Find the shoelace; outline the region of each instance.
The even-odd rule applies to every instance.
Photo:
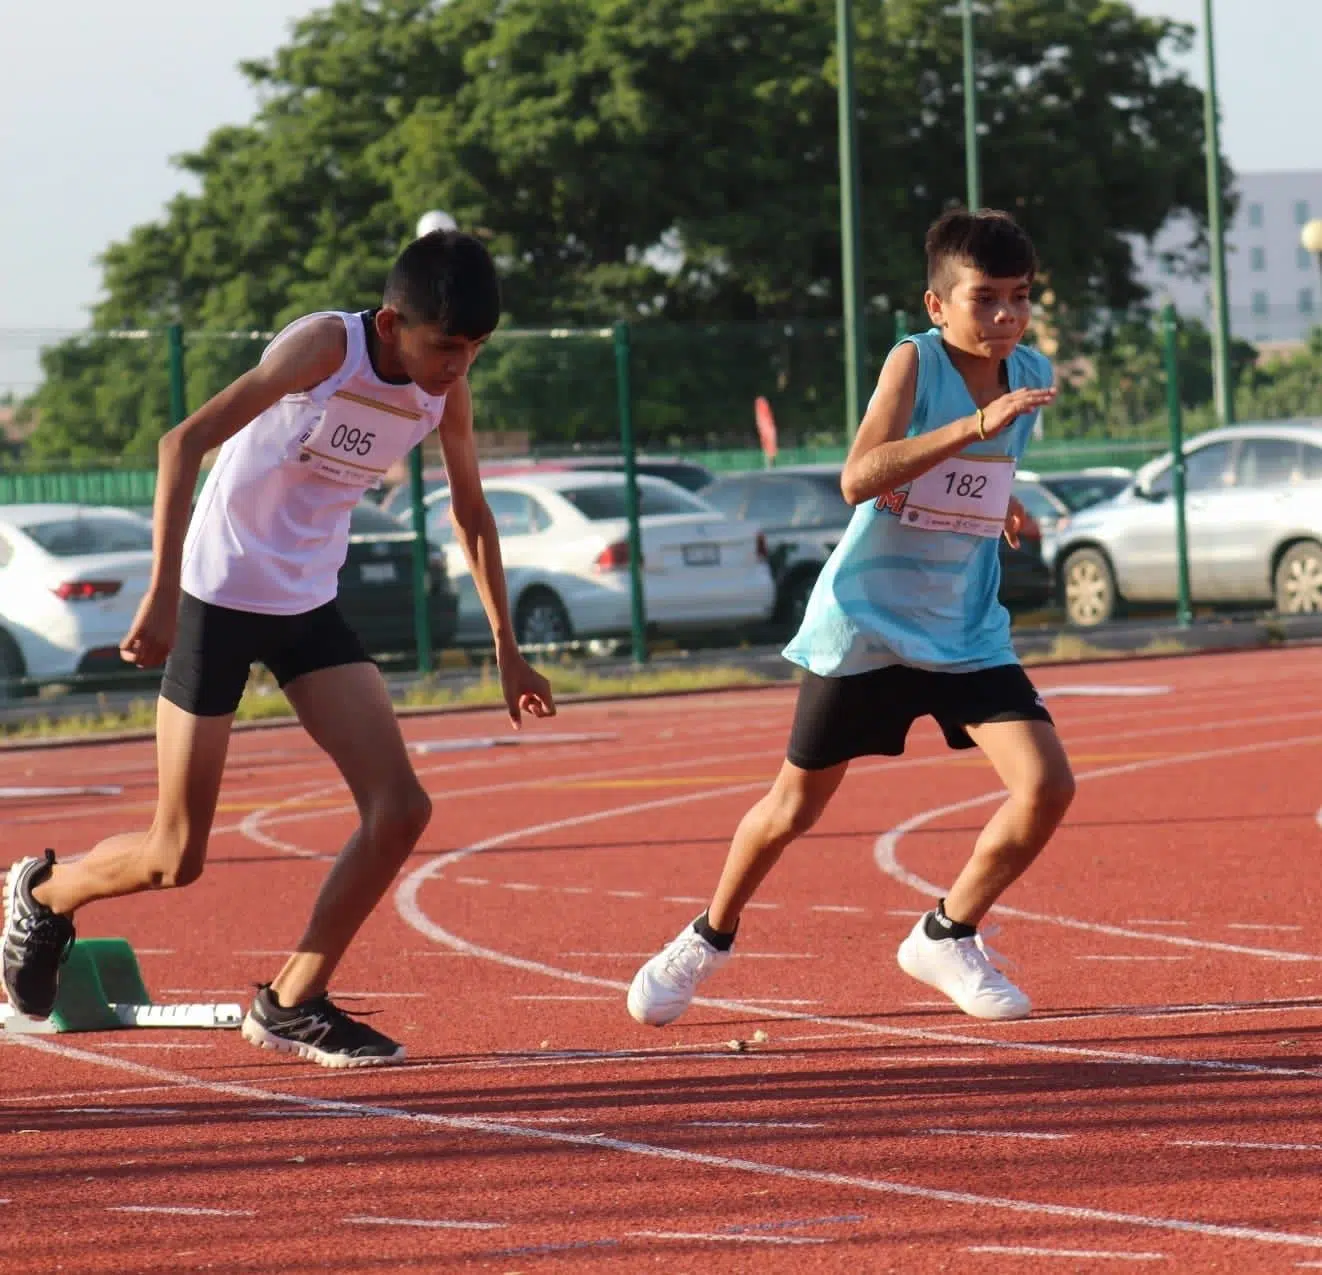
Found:
[[[31,953],[38,955],[57,953],[61,964],[66,962],[72,949],[73,935],[70,928],[60,923],[60,919],[49,915],[36,914],[25,918],[19,927],[23,935],[23,945]]]
[[[970,940],[958,940],[957,944],[966,966],[971,970],[978,973],[984,973],[983,962],[998,974],[1005,978],[1007,970],[1015,969],[1016,964],[1013,960],[990,946],[986,941],[984,933],[978,933]],[[994,935],[999,931],[999,927],[989,926],[986,934]],[[980,962],[973,954],[974,948],[984,960]]]
[[[708,961],[708,953],[698,941],[689,941],[678,948],[670,951],[665,962],[665,969],[668,974],[694,974]]]

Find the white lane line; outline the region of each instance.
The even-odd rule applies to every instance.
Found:
[[[490,884],[489,879],[477,877],[456,877],[455,881],[459,884],[473,886],[485,886]]]
[[[1171,962],[1186,961],[1193,958],[1185,955],[1122,954],[1103,955],[1099,954],[1076,954],[1074,959],[1081,961],[1104,962]]]
[[[1038,913],[998,904],[993,911],[1007,917],[1056,925],[1070,929],[1211,951],[1253,956],[1275,961],[1316,963],[1322,961],[1322,954],[1265,949],[1090,922],[1074,918]],[[896,850],[903,836],[944,816],[963,812],[1005,799],[1006,791],[1001,789],[968,799],[931,808],[908,818],[879,837],[874,845],[874,860],[882,873],[931,898],[941,897],[946,891],[902,866]],[[1081,772],[1074,777],[1079,781],[1103,779],[1170,766],[1295,747],[1322,742],[1322,735],[1315,734],[1166,756]]]
[[[87,1114],[111,1116],[130,1115],[157,1116],[185,1114],[182,1108],[166,1107],[148,1107],[102,1105],[89,1107],[58,1107],[50,1109],[53,1114]]]
[[[575,895],[588,895],[592,893],[591,889],[587,887],[572,887],[562,886],[557,888],[560,893]]]
[[[107,1211],[140,1214],[188,1216],[189,1217],[255,1217],[257,1212],[250,1210],[223,1209],[197,1206],[124,1205],[126,1206],[108,1206]]]
[[[631,890],[610,890],[606,892],[609,897],[617,898],[634,899],[647,898],[646,892]]]
[[[822,1004],[819,1000],[796,998],[754,997],[749,999],[749,1004],[762,1005],[777,1005],[808,1006]]]
[[[1103,1250],[1082,1250],[1054,1249],[1025,1246],[993,1245],[967,1246],[965,1251],[972,1253],[1043,1257],[1053,1257],[1088,1260],[1154,1261],[1167,1260],[1166,1255],[1160,1253],[1140,1252],[1123,1252]]]
[[[690,905],[706,905],[709,901],[707,898],[694,896],[663,896],[661,901],[668,903],[680,903]]]
[[[502,883],[502,888],[513,891],[524,892],[533,892],[538,891],[542,888],[535,884],[516,882]]]
[[[1226,927],[1228,929],[1243,931],[1290,932],[1301,932],[1304,928],[1299,925],[1277,924],[1228,923]]]
[[[1131,925],[1166,926],[1173,927],[1188,927],[1191,923],[1186,920],[1176,920],[1141,918],[1127,920],[1124,924]]]
[[[861,915],[866,914],[867,909],[861,907],[840,905],[831,905],[819,904],[812,906],[811,910],[816,912],[848,914],[856,914]]]
[[[148,1050],[152,1049],[173,1050],[205,1050],[213,1047],[208,1043],[160,1042],[104,1042],[103,1047],[108,1049],[123,1050]]]
[[[1191,1147],[1303,1152],[1322,1152],[1322,1144],[1314,1143],[1293,1143],[1217,1140],[1205,1140],[1186,1139],[1182,1140],[1168,1140],[1166,1145],[1180,1147]]]
[[[586,994],[512,994],[509,999],[517,1001],[543,1002],[554,1001],[587,1001],[600,1002],[609,1001],[613,1002],[618,999],[613,996]]]
[[[736,1120],[691,1120],[684,1122],[687,1126],[711,1128],[771,1128],[794,1129],[818,1129],[827,1127],[826,1122],[759,1120],[740,1121]]]
[[[362,1225],[390,1226],[450,1230],[473,1230],[486,1231],[503,1229],[509,1224],[496,1222],[469,1221],[449,1219],[416,1219],[396,1218],[362,1215],[344,1217],[345,1224]]]
[[[803,1237],[759,1235],[740,1233],[704,1232],[679,1232],[648,1230],[626,1232],[629,1237],[685,1241],[771,1244],[786,1246],[818,1245],[834,1242],[830,1239]]]
[[[724,1156],[642,1142],[545,1128],[531,1128],[484,1118],[412,1111],[405,1108],[283,1093],[245,1083],[225,1082],[168,1070],[65,1045],[45,1038],[23,1036],[8,1040],[0,1036],[0,1047],[27,1048],[69,1061],[99,1065],[181,1088],[311,1110],[353,1111],[420,1126],[571,1147],[616,1151],[620,1154],[758,1176],[1020,1214],[1053,1217],[1322,1251],[1322,1236],[1140,1214],[943,1189],[878,1178],[798,1168],[732,1156]]]
[[[931,1128],[924,1131],[928,1134],[942,1136],[1014,1139],[1036,1141],[1061,1141],[1070,1139],[1073,1135],[1062,1133],[1055,1133],[1020,1131],[1007,1131],[943,1128]]]

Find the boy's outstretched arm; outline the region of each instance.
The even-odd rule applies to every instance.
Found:
[[[912,438],[905,437],[913,411],[918,372],[918,352],[911,343],[904,343],[894,349],[886,362],[846,460],[841,479],[842,494],[848,503],[855,506],[889,493],[976,441],[997,435],[1022,414],[1039,409],[1054,400],[1055,389],[1024,388],[1005,394],[983,409],[981,435],[976,413]]]
[[[247,371],[161,438],[158,448],[158,467],[153,514],[154,559],[150,586],[120,647],[122,659],[143,668],[163,663],[173,643],[179,601],[183,546],[190,517],[192,500],[204,456],[247,425],[286,395],[310,390],[341,367],[348,344],[342,320],[328,315],[293,333],[270,350],[261,363]]]
[[[524,710],[539,718],[554,716],[556,711],[549,683],[527,663],[519,650],[510,613],[496,525],[482,490],[473,427],[471,391],[465,378],[449,389],[440,428],[440,440],[449,481],[451,518],[492,631],[505,701],[513,725],[518,730]]]

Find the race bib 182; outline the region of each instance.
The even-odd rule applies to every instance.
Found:
[[[905,524],[922,530],[955,532],[994,538],[1001,534],[1008,509],[1016,466],[1014,458],[1007,455],[957,455],[942,462],[912,481],[900,514]]]
[[[348,485],[370,487],[396,462],[408,452],[415,442],[423,413],[338,390],[332,395],[323,414],[299,436],[297,460],[319,476]]]

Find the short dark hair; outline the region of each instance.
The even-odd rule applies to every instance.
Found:
[[[995,210],[983,210],[975,213],[963,208],[955,208],[947,211],[930,226],[925,239],[928,287],[939,296],[945,297],[953,283],[954,269],[960,265],[970,266],[994,278],[1026,277],[1031,283],[1038,269],[1036,251],[1030,238],[1008,213]]]
[[[461,336],[474,341],[494,331],[499,321],[501,305],[499,283],[494,263],[485,245],[472,235],[455,230],[438,230],[414,240],[402,252],[390,270],[384,290],[383,303],[397,310],[407,323],[438,323],[447,336]]]

